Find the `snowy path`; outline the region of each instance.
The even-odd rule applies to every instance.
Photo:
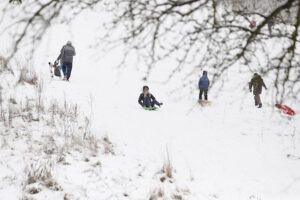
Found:
[[[47,86],[48,99],[59,96],[65,96],[73,102],[77,102],[86,112],[90,112],[90,95],[93,100],[93,128],[101,134],[107,134],[116,145],[118,157],[112,161],[104,162],[111,174],[117,174],[124,178],[119,184],[131,193],[132,199],[140,199],[150,190],[152,176],[161,168],[168,149],[177,174],[177,182],[189,188],[196,199],[226,199],[230,200],[251,199],[271,200],[278,199],[300,199],[300,158],[287,158],[286,154],[300,155],[300,138],[299,115],[292,120],[285,119],[267,107],[259,111],[252,106],[252,99],[246,99],[244,109],[240,110],[240,104],[230,105],[229,97],[223,98],[223,103],[214,102],[214,106],[203,109],[197,105],[190,111],[194,103],[190,100],[175,102],[167,95],[165,86],[152,84],[152,91],[158,99],[162,100],[165,104],[158,112],[146,112],[138,106],[137,99],[140,89],[141,83],[135,74],[123,77],[119,84],[114,84],[112,70],[100,70],[97,74],[75,70],[73,78],[70,83],[53,81]],[[141,181],[138,175],[140,171],[145,172]]]

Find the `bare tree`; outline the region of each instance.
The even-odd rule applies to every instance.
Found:
[[[126,55],[133,51],[137,51],[148,67],[145,79],[149,77],[153,68],[165,60],[172,60],[177,62],[170,74],[169,79],[183,69],[190,69],[189,75],[193,76],[204,67],[210,70],[213,82],[217,81],[233,67],[241,64],[246,70],[259,72],[272,78],[276,94],[277,101],[282,101],[286,98],[299,98],[300,87],[299,82],[300,77],[299,64],[299,48],[300,0],[268,0],[264,1],[252,0],[122,0],[99,0],[69,1],[51,0],[43,2],[30,0],[22,3],[25,13],[13,24],[8,28],[20,27],[14,36],[16,40],[14,52],[19,48],[25,37],[31,36],[33,41],[38,41],[52,23],[63,21],[68,22],[75,15],[86,9],[102,6],[106,12],[111,13],[114,17],[106,26],[107,34],[99,41],[111,44],[121,44],[126,46]],[[190,85],[190,80],[187,76],[183,87]],[[248,26],[253,18],[256,22],[256,26]],[[71,14],[63,15],[65,9],[72,10]],[[118,31],[117,38],[112,36]],[[30,33],[35,32],[34,36]]]
[[[0,30],[0,34],[9,31],[13,32],[12,37],[15,42],[14,46],[10,54],[7,59],[9,60],[15,56],[15,55],[23,45],[29,45],[32,47],[32,51],[38,46],[42,38],[46,33],[52,24],[59,23],[69,23],[77,15],[83,11],[89,8],[93,8],[98,3],[102,1],[98,0],[87,0],[75,1],[53,0],[49,0],[45,1],[41,0],[27,0],[23,2],[19,0],[8,0],[5,5],[4,1],[1,6],[2,8],[2,12],[0,16],[0,25],[4,20],[13,19],[13,22],[6,27],[2,27],[2,30]],[[15,2],[20,4],[16,5],[15,6]],[[33,52],[31,52],[31,56]]]
[[[122,42],[128,45],[129,50],[137,50],[147,58],[148,64],[148,71],[146,78],[150,75],[152,68],[161,61],[172,58],[178,62],[169,78],[188,65],[193,65],[189,74],[193,76],[202,68],[207,68],[213,73],[213,81],[218,80],[225,73],[236,64],[243,65],[251,71],[256,71],[274,77],[274,86],[276,90],[278,101],[282,101],[286,97],[296,97],[299,93],[299,86],[298,81],[300,77],[298,66],[299,58],[297,50],[299,40],[298,33],[300,11],[299,6],[299,1],[293,0],[270,3],[268,7],[257,4],[251,7],[249,3],[253,5],[258,1],[237,1],[229,0],[225,1],[207,0],[165,1],[140,1],[136,0],[116,3],[115,7],[123,8],[124,12],[117,15],[110,29],[114,30],[121,26],[125,32]],[[271,36],[269,32],[268,24],[276,19],[276,24]],[[250,17],[257,19],[257,26],[249,28]],[[275,43],[275,53],[267,46],[271,43]],[[190,85],[188,77],[187,79],[186,86]]]

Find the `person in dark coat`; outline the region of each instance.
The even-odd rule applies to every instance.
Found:
[[[58,62],[60,59],[61,66],[64,76],[64,80],[66,80],[68,81],[71,75],[73,64],[73,58],[76,54],[75,49],[70,41],[68,41],[67,44],[62,47],[60,54],[57,59]]]
[[[143,89],[143,93],[141,93],[139,97],[138,102],[142,107],[150,108],[154,108],[155,106],[156,105],[160,107],[160,106],[164,104],[163,103],[159,103],[153,95],[149,92],[149,88],[148,86],[144,86]]]
[[[266,90],[267,88],[261,76],[256,73],[254,73],[253,78],[251,80],[249,84],[249,89],[251,93],[253,89],[254,98],[255,102],[255,106],[259,106],[257,107],[260,108],[262,107],[262,104],[260,96],[262,92],[262,88],[263,86]]]
[[[203,74],[198,83],[198,86],[200,91],[199,96],[199,100],[202,100],[203,93],[204,95],[205,100],[208,100],[208,90],[210,83],[210,82],[207,75],[207,71],[203,71]]]

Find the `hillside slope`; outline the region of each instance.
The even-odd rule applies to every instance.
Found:
[[[149,81],[151,92],[160,100],[164,102],[164,106],[156,112],[145,112],[137,103],[137,98],[144,83],[139,80],[139,73],[129,68],[123,72],[117,83],[111,69],[107,67],[90,67],[88,71],[78,64],[71,82],[50,81],[47,90],[48,96],[64,96],[84,107],[88,113],[92,105],[93,130],[108,134],[123,157],[116,160],[121,163],[110,166],[111,173],[122,173],[124,180],[123,184],[130,192],[130,199],[143,199],[151,186],[154,174],[159,171],[167,157],[167,152],[176,171],[176,182],[187,188],[195,199],[260,199],[264,200],[285,199],[298,199],[300,195],[299,169],[300,165],[300,135],[299,116],[291,118],[282,115],[274,109],[266,94],[263,94],[264,106],[261,110],[254,107],[252,95],[244,92],[244,87],[232,89],[236,82],[228,80],[228,86],[221,91],[213,91],[210,97],[212,101],[212,106],[202,107],[196,103],[197,89],[189,96],[171,95],[169,86]],[[146,174],[142,181],[135,180],[140,169]]]

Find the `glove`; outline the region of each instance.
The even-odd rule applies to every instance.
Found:
[[[160,104],[159,102],[159,107],[163,105],[162,101]]]

